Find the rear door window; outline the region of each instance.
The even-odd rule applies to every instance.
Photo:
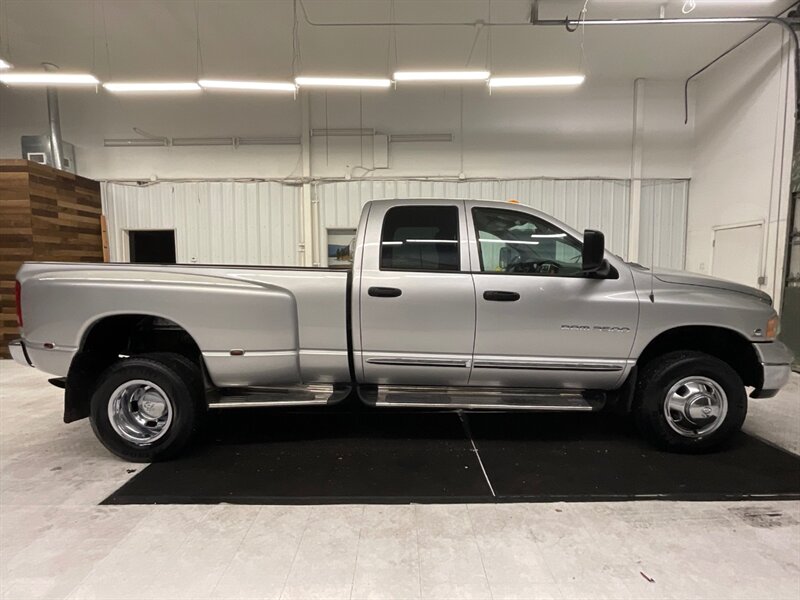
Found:
[[[386,213],[382,227],[380,265],[381,270],[420,271],[435,271],[454,272],[460,270],[459,242],[459,215],[458,208],[454,206],[402,206],[392,208]]]

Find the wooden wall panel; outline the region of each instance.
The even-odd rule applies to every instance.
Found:
[[[70,173],[25,160],[0,160],[0,356],[8,357],[7,342],[18,336],[15,308],[14,289],[15,274],[23,261],[103,262],[103,249],[101,235],[101,204],[99,183]]]

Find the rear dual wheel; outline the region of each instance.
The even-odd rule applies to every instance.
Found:
[[[91,400],[90,420],[96,436],[107,449],[123,459],[134,462],[154,462],[175,456],[188,444],[199,427],[205,411],[202,378],[198,367],[182,355],[171,353],[153,353],[122,359],[112,365],[102,374]]]
[[[679,351],[665,354],[650,361],[643,369],[637,381],[635,413],[637,424],[648,439],[663,449],[681,452],[700,452],[722,444],[741,428],[747,413],[747,398],[743,382],[737,373],[726,363],[712,356],[699,352]]]

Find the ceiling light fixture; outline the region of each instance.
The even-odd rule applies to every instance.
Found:
[[[513,77],[490,77],[489,82],[490,88],[531,87],[577,86],[582,84],[585,79],[585,75],[565,75],[563,76],[535,76]]]
[[[295,80],[296,84],[302,87],[339,87],[362,88],[389,88],[392,80],[379,78],[359,78],[337,77],[297,77]]]
[[[168,142],[167,138],[130,138],[126,139],[104,139],[104,147],[160,147],[167,146]]]
[[[369,136],[373,136],[377,133],[374,128],[311,128],[311,137],[348,137]]]
[[[300,145],[301,141],[300,136],[264,136],[262,137],[241,137],[237,139],[238,145],[242,146],[257,145]]]
[[[249,81],[217,80],[200,79],[198,83],[204,89],[234,90],[249,91],[263,91],[286,92],[295,93],[297,88],[296,84],[287,82]]]
[[[102,85],[107,91],[115,93],[142,92],[182,92],[201,91],[202,88],[195,82],[127,82],[123,83],[106,83]]]
[[[5,70],[13,68],[13,65],[5,60],[4,59],[0,59],[0,70]]]
[[[486,71],[468,71],[398,71],[394,73],[394,80],[408,82],[455,82],[478,81],[486,81],[490,76],[490,72]]]
[[[230,146],[234,145],[234,137],[199,137],[197,138],[172,138],[172,146]]]
[[[93,75],[87,74],[75,74],[56,72],[38,73],[4,72],[0,74],[0,82],[9,85],[47,85],[51,86],[72,85],[96,85],[100,83]]]
[[[454,136],[450,133],[432,133],[426,134],[423,133],[419,134],[390,134],[389,139],[390,143],[419,142],[452,142]]]

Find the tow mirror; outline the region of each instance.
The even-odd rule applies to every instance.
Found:
[[[582,256],[582,268],[585,273],[595,273],[602,276],[608,269],[608,264],[604,258],[604,235],[601,231],[586,229],[584,233]]]

